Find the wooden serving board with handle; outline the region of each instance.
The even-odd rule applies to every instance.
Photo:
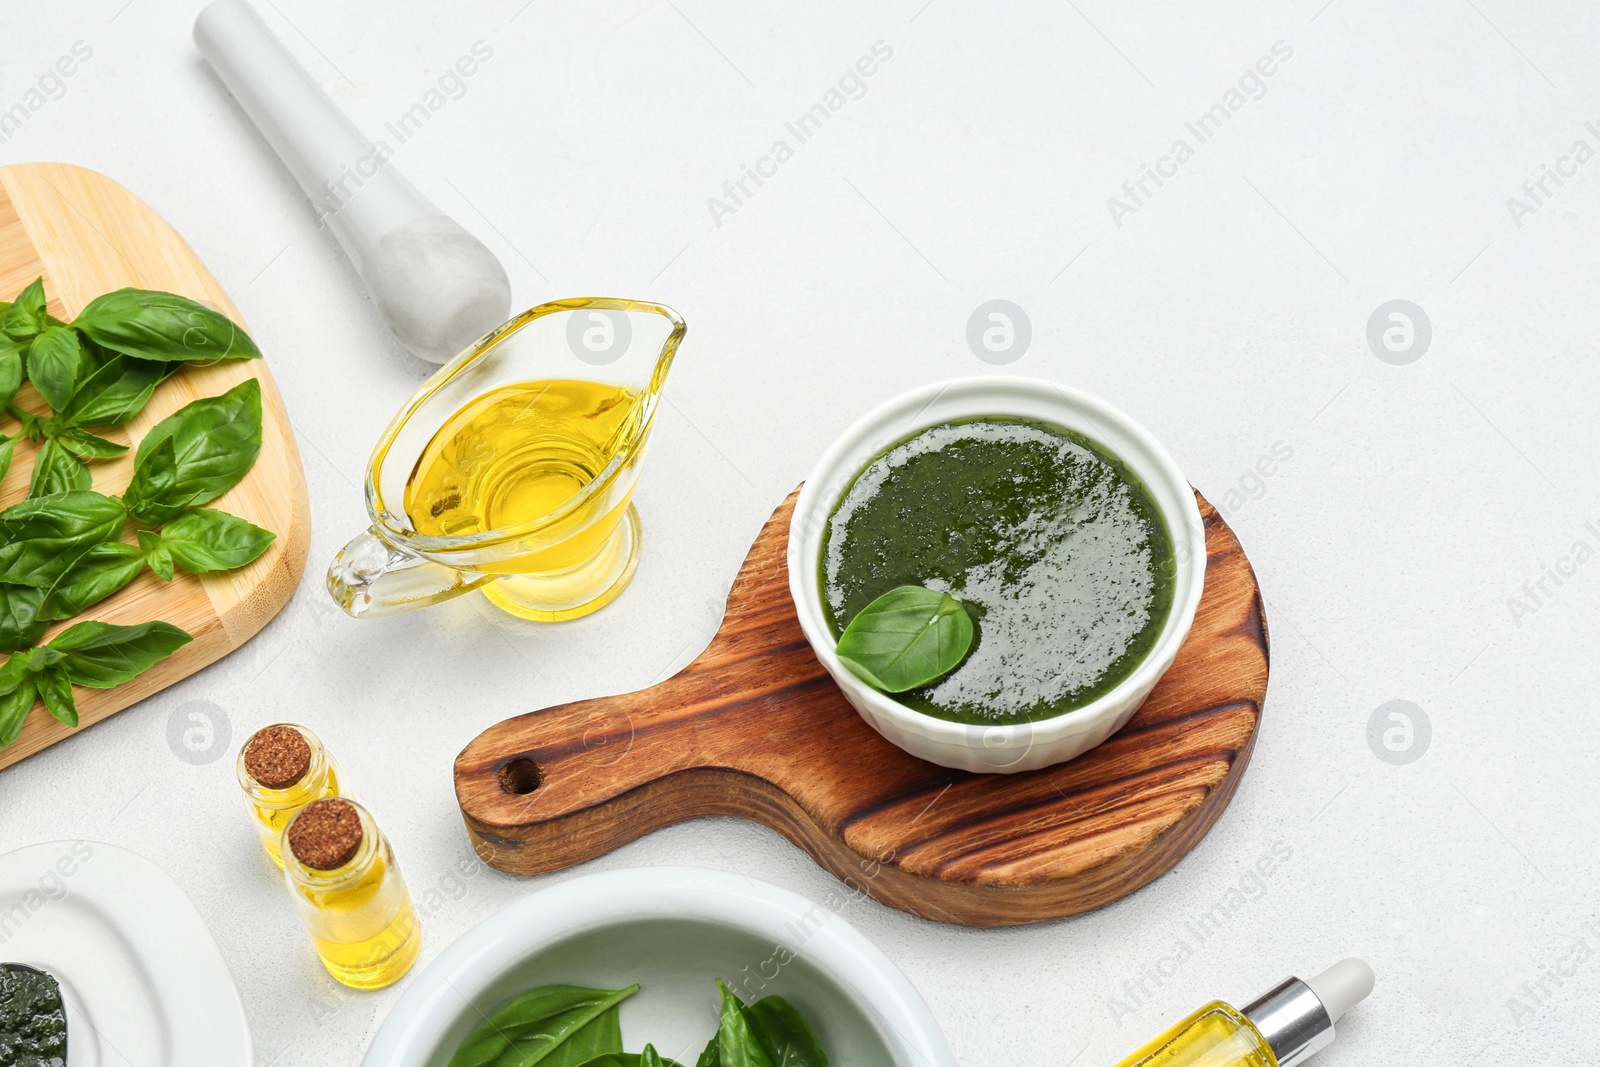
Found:
[[[173,583],[163,582],[147,569],[129,585],[79,618],[53,625],[42,641],[83,618],[129,625],[161,618],[187,630],[195,640],[136,678],[111,690],[75,689],[82,729],[201,669],[245,643],[288,602],[303,570],[309,544],[309,503],[295,438],[265,358],[187,367],[162,383],[147,406],[127,424],[95,431],[121,444],[136,444],[156,423],[195,399],[219,394],[253,376],[262,383],[264,440],[260,456],[245,479],[211,504],[278,534],[268,552],[238,571],[196,577],[179,572]],[[68,164],[23,164],[0,168],[0,299],[10,300],[42,274],[52,316],[69,321],[95,296],[124,287],[169,291],[201,301],[243,324],[237,308],[185,241],[147,205],[104,175]],[[2,769],[74,733],[49,715],[40,703],[35,706],[16,741],[0,751]],[[0,508],[26,497],[37,446],[22,438],[9,473],[0,484]],[[132,450],[121,457],[91,463],[94,490],[120,496],[132,476]],[[31,386],[25,384],[16,402],[26,410],[46,410]],[[16,432],[15,420],[5,416],[7,434]]]
[[[923,762],[884,740],[853,710],[809,649],[792,606],[785,557],[793,494],[760,532],[732,588],[721,627],[704,653],[674,677],[640,692],[561,705],[506,720],[481,734],[455,760],[455,787],[470,837],[483,860],[505,871],[537,874],[587,861],[660,827],[699,816],[739,816],[773,827],[852,888],[924,918],[975,926],[1016,924],[1075,914],[1123,897],[1169,869],[1202,838],[1231,799],[1252,752],[1268,679],[1268,632],[1259,590],[1240,543],[1214,508],[1201,498],[1208,558],[1203,600],[1175,664],[1122,731],[1075,761],[1027,773],[976,775]]]

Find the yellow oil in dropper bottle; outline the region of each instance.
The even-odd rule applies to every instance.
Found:
[[[1204,1006],[1123,1060],[1116,1067],[1297,1067],[1333,1041],[1335,1021],[1372,991],[1374,980],[1370,967],[1359,959],[1345,959],[1309,980],[1289,978],[1241,1010],[1219,1000]]]

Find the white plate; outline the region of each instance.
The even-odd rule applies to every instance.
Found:
[[[26,847],[0,856],[0,962],[27,964],[50,973],[61,984],[68,1020],[68,1067],[251,1067],[253,1053],[243,1008],[229,971],[210,932],[180,887],[156,865],[131,851],[98,842],[62,841]]]

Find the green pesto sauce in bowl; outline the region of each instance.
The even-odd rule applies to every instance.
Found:
[[[1152,649],[1171,611],[1175,559],[1170,531],[1148,489],[1124,463],[1102,446],[1072,431],[1032,420],[985,417],[940,424],[906,438],[875,458],[859,472],[830,515],[820,562],[824,617],[836,639],[860,610],[894,586],[921,585],[948,592],[964,603],[975,624],[976,637],[967,656],[954,670],[924,687],[893,695],[895,700],[934,717],[972,724],[1005,724],[1051,718],[1087,705],[1126,679]]]

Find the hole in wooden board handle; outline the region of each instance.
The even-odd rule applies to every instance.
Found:
[[[543,784],[544,777],[542,769],[535,761],[526,757],[518,757],[504,764],[499,771],[500,784],[506,792],[516,795],[526,795],[532,793]]]

